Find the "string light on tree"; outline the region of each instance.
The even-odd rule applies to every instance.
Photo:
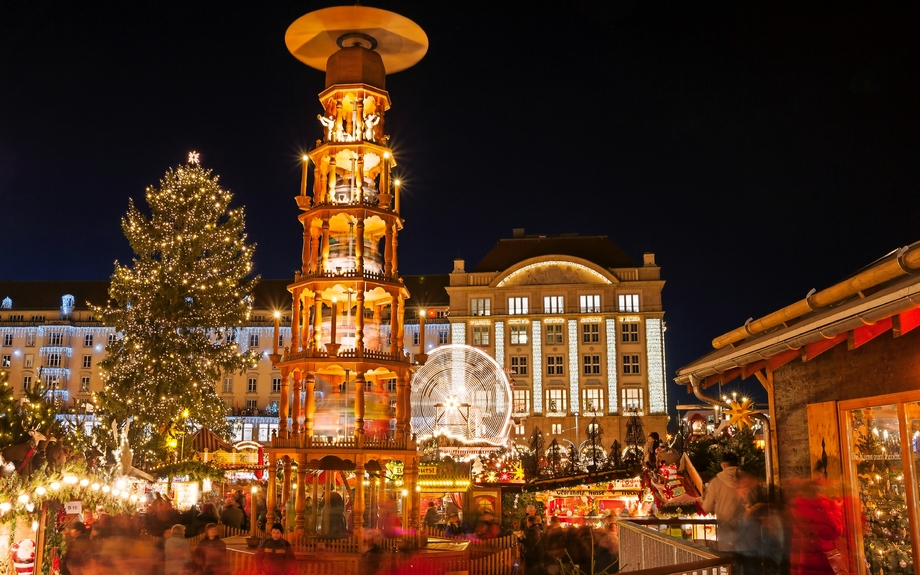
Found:
[[[106,388],[96,396],[106,428],[115,419],[121,426],[131,415],[136,419],[130,428],[130,443],[135,449],[135,464],[143,467],[162,460],[167,454],[166,432],[174,422],[187,422],[190,427],[205,425],[222,434],[229,432],[222,403],[214,388],[224,374],[254,366],[259,358],[254,350],[243,351],[235,341],[237,329],[250,319],[253,289],[258,278],[250,278],[254,245],[246,241],[244,209],[230,207],[234,195],[219,186],[218,178],[200,165],[200,153],[191,151],[186,164],[166,172],[157,187],[148,187],[145,194],[149,215],[141,211],[131,200],[121,226],[135,254],[131,265],[116,263],[109,290],[110,304],[93,308],[97,315],[116,330],[118,337],[106,346],[107,357],[100,365]]]

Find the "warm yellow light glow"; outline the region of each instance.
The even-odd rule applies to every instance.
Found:
[[[421,317],[425,317],[426,313],[427,312],[423,309],[422,308],[419,312],[419,316]]]
[[[281,315],[280,311],[275,311],[274,313],[274,317],[276,318],[280,318],[281,316]]]
[[[302,159],[304,162],[308,162],[309,160],[309,156],[303,154]]]
[[[399,185],[400,187],[401,183],[399,179],[397,179],[394,181],[394,185],[398,187]]]
[[[258,492],[258,488],[255,486],[254,485],[251,489],[251,492],[254,494]]]

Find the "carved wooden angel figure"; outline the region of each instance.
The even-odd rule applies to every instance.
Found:
[[[364,138],[366,141],[375,142],[375,126],[379,123],[380,119],[379,115],[374,114],[370,114],[365,117],[364,123],[365,131]]]
[[[326,130],[326,141],[332,141],[335,124],[335,117],[328,117],[318,114],[317,117],[320,122]]]

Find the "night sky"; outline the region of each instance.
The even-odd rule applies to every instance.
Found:
[[[419,65],[387,78],[393,107],[386,117],[404,186],[400,263],[402,274],[449,273],[457,256],[471,268],[499,240],[521,226],[530,234],[607,235],[640,264],[645,251],[655,252],[664,280],[669,374],[710,350],[711,338],[834,283],[892,250],[920,239],[920,144],[917,9],[913,3],[828,2],[812,3],[608,1],[604,2],[363,2],[408,16],[427,32],[431,48]],[[284,31],[299,16],[335,2],[33,2],[0,4],[0,280],[108,279],[115,260],[128,261],[132,255],[118,225],[131,197],[142,201],[144,190],[196,149],[247,212],[249,237],[256,242],[255,268],[264,278],[292,277],[300,258],[301,234],[293,196],[299,192],[300,154],[320,136],[318,94],[325,76],[291,57],[284,44]],[[671,384],[671,403],[685,400]],[[734,388],[756,389],[752,379]]]

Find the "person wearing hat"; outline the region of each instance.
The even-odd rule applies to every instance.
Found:
[[[294,575],[296,567],[296,561],[292,546],[288,541],[282,538],[284,530],[282,523],[274,523],[271,529],[271,538],[264,540],[259,547],[255,556],[257,571],[266,575]]]
[[[458,513],[454,512],[448,515],[447,521],[447,525],[445,529],[445,537],[452,538],[461,537],[467,535],[469,531],[468,527],[463,523],[460,522]]]
[[[236,529],[241,529],[244,518],[242,510],[237,507],[235,500],[229,497],[225,502],[220,517],[220,522],[229,527]]]

